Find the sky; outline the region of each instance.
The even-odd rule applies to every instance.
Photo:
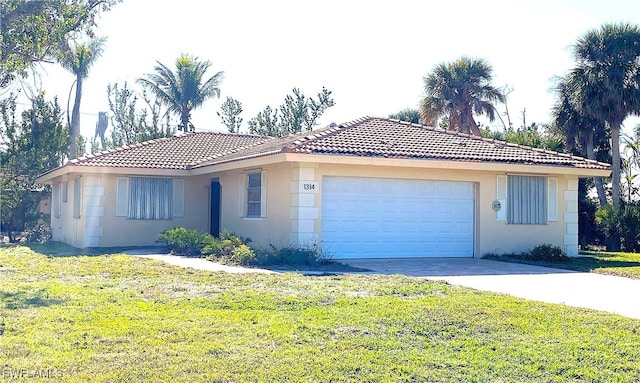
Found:
[[[565,74],[573,66],[571,47],[580,35],[607,22],[628,22],[640,24],[640,0],[541,0],[427,1],[405,0],[332,0],[314,1],[276,0],[264,1],[242,0],[213,1],[193,0],[124,0],[98,19],[97,35],[107,37],[105,50],[85,80],[81,111],[81,133],[86,136],[93,136],[98,112],[108,111],[107,86],[116,82],[138,88],[134,80],[152,71],[157,60],[172,68],[180,53],[187,53],[212,63],[210,74],[224,70],[220,99],[209,100],[191,115],[197,130],[226,131],[216,113],[228,95],[243,103],[244,132],[248,120],[268,105],[278,107],[295,86],[313,97],[323,86],[331,90],[335,103],[319,120],[320,126],[350,121],[365,116],[385,116],[408,107],[416,107],[424,96],[423,78],[438,63],[454,61],[463,55],[486,60],[494,68],[494,86],[511,88],[507,104],[514,127],[522,126],[524,116],[527,123],[548,123],[555,95],[550,91],[556,77]],[[74,76],[55,65],[46,64],[39,68],[40,78],[30,78],[31,87],[45,89],[48,95],[57,95],[65,110]],[[505,106],[499,104],[496,109],[503,115]],[[497,121],[490,125],[496,128],[502,125]]]

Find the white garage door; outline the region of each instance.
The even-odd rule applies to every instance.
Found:
[[[322,247],[337,259],[344,258],[460,257],[472,257],[474,241],[474,184],[469,182],[333,177],[324,177],[322,185]]]

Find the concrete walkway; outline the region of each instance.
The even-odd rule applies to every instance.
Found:
[[[229,273],[274,273],[274,271],[256,268],[250,268],[225,265],[209,261],[203,258],[188,257],[182,256],[177,256],[169,254],[161,254],[150,252],[147,250],[141,249],[143,250],[134,250],[124,251],[124,254],[163,261],[172,265],[179,266],[185,268],[192,268],[198,270],[203,270],[216,272],[221,271]]]
[[[634,318],[640,319],[640,280],[590,273],[577,272],[529,265],[468,258],[414,258],[410,259],[352,259],[338,261],[358,268],[367,269],[376,274],[399,274],[435,280],[442,280],[452,284],[468,287],[480,290],[500,293],[531,300],[599,310]],[[271,270],[230,266],[219,264],[200,258],[194,258],[155,253],[151,251],[142,249],[138,250],[125,251],[126,254],[163,261],[176,266],[216,272],[221,271],[232,273],[277,273]]]
[[[437,280],[485,291],[497,292],[531,300],[599,310],[634,318],[640,319],[640,280],[592,273],[570,271],[529,265],[478,259],[463,259],[449,258],[431,259],[424,258],[420,259],[357,259],[340,261],[356,267],[366,268],[381,274],[400,274]]]

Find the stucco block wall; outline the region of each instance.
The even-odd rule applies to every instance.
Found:
[[[73,217],[73,202],[74,196],[73,183],[73,179],[81,175],[72,173],[71,174],[60,177],[52,183],[57,184],[59,188],[63,187],[63,182],[67,182],[67,202],[56,201],[60,196],[52,199],[56,206],[52,206],[53,211],[51,217],[52,240],[57,241],[64,242],[76,247],[83,247],[84,226],[84,222],[82,218],[78,219]]]
[[[174,177],[184,180],[184,216],[163,220],[132,219],[116,216],[116,194],[117,176],[102,175],[105,191],[104,213],[102,226],[104,234],[99,245],[104,247],[115,246],[140,246],[157,245],[158,234],[165,230],[175,227],[185,227],[208,232],[209,181],[209,177]]]
[[[179,226],[210,232],[210,183],[216,177],[221,185],[221,230],[229,230],[241,236],[251,238],[251,245],[260,248],[322,244],[322,183],[325,176],[388,178],[474,182],[476,195],[475,218],[474,256],[479,257],[489,253],[506,253],[526,251],[543,242],[563,247],[569,256],[578,254],[577,176],[547,175],[557,179],[557,220],[543,225],[516,225],[497,220],[491,205],[497,197],[497,176],[505,173],[477,170],[426,169],[417,167],[293,162],[280,162],[195,176],[177,177],[184,180],[184,216],[165,220],[138,220],[116,216],[116,193],[118,176],[110,174],[82,174],[81,214],[80,218],[73,218],[73,179],[81,175],[72,173],[55,179],[53,183],[68,181],[68,201],[60,203],[60,213],[51,217],[53,239],[79,247],[102,246],[143,246],[156,244],[158,234],[167,229]],[[242,216],[246,201],[246,174],[264,171],[265,215],[259,218],[249,218]]]
[[[280,164],[268,165],[257,168],[249,168],[223,172],[212,174],[209,178],[217,177],[221,185],[221,230],[229,230],[240,236],[250,238],[252,247],[267,249],[272,245],[278,247],[288,246],[290,242],[291,224],[290,208],[292,203],[292,196],[290,192],[290,185],[292,177],[292,163],[281,163]],[[251,173],[265,171],[266,185],[262,185],[266,192],[266,216],[259,218],[247,218],[243,216],[245,192],[240,189],[246,188],[241,176]]]
[[[157,245],[158,234],[163,231],[178,226],[183,226],[208,232],[208,216],[205,212],[209,205],[209,177],[194,177],[180,178],[185,180],[185,212],[184,217],[176,217],[164,220],[139,220],[116,216],[116,188],[118,176],[103,174],[83,174],[81,178],[80,218],[73,218],[73,201],[74,197],[73,180],[77,176],[72,174],[66,179],[68,183],[68,201],[60,203],[60,213],[58,217],[51,215],[52,239],[80,247],[143,246]],[[65,178],[58,178],[53,183],[64,182]]]

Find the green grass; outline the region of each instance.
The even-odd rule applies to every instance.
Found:
[[[54,369],[58,381],[75,382],[165,381],[186,382],[502,382],[520,381],[551,382],[627,382],[640,380],[640,321],[594,311],[533,302],[409,277],[362,275],[307,277],[295,274],[273,275],[238,275],[195,271],[169,266],[157,261],[121,255],[51,257],[35,253],[26,247],[0,248],[0,325],[5,331],[0,337],[0,371]]]
[[[517,257],[507,256],[493,256],[487,257],[487,259],[530,264],[549,267],[579,271],[586,272],[590,272],[640,279],[640,254],[636,253],[608,252],[591,252],[583,251],[581,253],[582,257],[570,258],[560,261],[541,261],[525,260]]]

